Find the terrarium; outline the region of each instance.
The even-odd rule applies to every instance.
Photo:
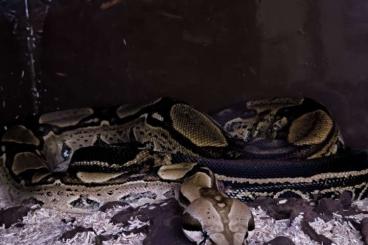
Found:
[[[368,70],[368,3],[364,1],[250,0],[246,1],[204,0],[21,0],[0,1],[0,106],[1,116],[0,202],[0,244],[314,244],[368,244],[368,153],[367,110]]]

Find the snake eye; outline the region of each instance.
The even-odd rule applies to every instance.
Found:
[[[72,151],[72,149],[64,143],[63,144],[61,152],[61,155],[64,160],[66,160],[70,158]]]

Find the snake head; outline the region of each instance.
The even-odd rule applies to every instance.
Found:
[[[183,216],[183,230],[188,239],[198,244],[213,245],[211,244],[232,245],[238,245],[247,244],[246,239],[248,235],[248,231],[254,230],[254,218],[248,206],[236,199],[231,199],[224,196],[220,193],[212,198],[206,197],[198,198],[189,205],[185,210]]]

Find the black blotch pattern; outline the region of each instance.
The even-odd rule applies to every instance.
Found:
[[[5,225],[5,228],[9,228],[12,225],[17,223],[21,221],[23,217],[27,215],[30,210],[31,212],[31,208],[26,206],[14,206],[16,207],[12,207],[2,210],[0,210],[0,225]]]
[[[70,239],[71,239],[79,233],[86,232],[95,232],[92,227],[87,228],[80,226],[78,226],[73,229],[65,232],[61,235],[60,240],[64,241]]]
[[[284,236],[279,236],[263,244],[266,245],[294,245],[293,241],[289,238]]]

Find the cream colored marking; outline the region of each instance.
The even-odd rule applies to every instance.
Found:
[[[169,183],[160,181],[132,181],[128,183],[111,184],[103,186],[88,186],[81,184],[78,185],[74,184],[64,184],[58,180],[53,183],[40,186],[40,188],[30,187],[26,186],[21,188],[24,191],[20,197],[22,201],[25,197],[35,197],[44,203],[44,207],[48,207],[57,208],[68,212],[79,213],[89,213],[97,210],[90,210],[71,207],[69,203],[79,198],[80,195],[88,195],[89,198],[98,202],[103,203],[112,201],[116,201],[125,196],[131,193],[139,193],[148,191],[152,191],[158,194],[156,200],[161,200],[165,199],[165,192],[173,190],[176,192],[178,191],[178,183],[174,182]],[[54,193],[60,193],[60,195],[54,195],[51,197],[44,194],[48,191]],[[108,193],[114,193],[111,195]]]
[[[241,245],[242,243],[241,244],[233,243],[229,243],[229,241],[228,241],[223,233],[214,233],[210,234],[210,239],[215,243],[213,244],[229,245]]]
[[[232,203],[230,211],[228,214],[229,224],[228,223],[229,229],[233,233],[233,240],[234,244],[242,244],[245,238],[245,236],[248,231],[248,225],[252,217],[251,211],[248,207],[248,206],[236,199],[232,199]]]
[[[358,199],[359,200],[363,199],[364,192],[365,194],[368,190],[368,181],[365,185],[365,186],[359,194]]]
[[[201,197],[200,189],[205,188],[212,188],[214,183],[212,181],[211,177],[206,174],[201,172],[197,172],[184,181],[180,188],[181,193],[191,202]]]
[[[246,142],[252,137],[252,130],[253,130],[258,118],[256,115],[255,117],[247,118],[242,118],[238,117],[233,119],[226,122],[224,126],[224,130],[230,134],[230,136],[238,138]]]
[[[47,169],[47,166],[44,160],[41,159],[41,158],[34,154],[29,152],[22,152],[17,154],[14,158],[14,161],[11,167],[12,171],[15,175],[19,175],[19,174],[28,170],[42,169],[43,168]]]
[[[108,167],[112,169],[120,168],[122,166],[120,166],[116,164],[111,164],[106,162],[96,161],[80,161],[76,162],[73,162],[69,165],[75,168],[78,167],[90,165],[93,165],[101,167]]]
[[[268,197],[273,195],[275,193],[265,192],[257,192],[257,194],[256,196],[254,195],[255,193],[247,191],[242,191],[242,192],[234,194],[233,196],[237,197],[235,198],[237,199],[241,199],[245,197],[251,200],[253,200],[257,197]],[[229,193],[231,194],[231,192],[226,192]]]
[[[201,147],[224,147],[228,145],[227,140],[218,126],[206,116],[198,111],[187,105],[183,104],[175,104],[171,109],[170,113],[173,123],[173,127],[182,135],[190,140],[194,145]]]
[[[278,204],[286,204],[288,201],[288,199],[285,199],[278,201]]]
[[[49,124],[54,125],[60,127],[73,126],[78,124],[82,119],[87,117],[93,114],[93,109],[89,108],[81,108],[79,109],[73,109],[61,111],[47,113],[40,116],[39,121],[40,124]]]
[[[121,105],[121,106],[117,108],[116,113],[119,118],[124,118],[135,115],[136,114],[141,110],[146,107],[148,106],[146,105],[142,105],[144,106],[138,105],[140,106],[135,105],[131,105],[127,104],[129,105]]]
[[[110,126],[110,122],[106,120],[103,120],[100,122],[100,126]]]
[[[39,173],[37,172],[33,174],[32,177],[32,181],[31,179],[32,184],[35,184],[42,180],[48,176],[52,175],[51,174],[50,172],[44,173]]]
[[[87,124],[92,124],[97,123],[101,120],[98,118],[90,118],[92,119],[85,120],[84,123]]]
[[[353,195],[352,199],[355,200],[361,200],[364,192],[364,190],[368,188],[368,183],[365,182],[360,184],[351,186],[343,187],[334,187],[321,190],[315,190],[310,193],[312,195],[323,195],[335,193],[336,194],[341,194],[345,191],[350,191]],[[281,195],[281,194],[285,192],[285,190],[283,190],[279,192],[259,192],[255,193],[247,191],[243,191],[238,193],[235,195],[237,199],[241,199],[245,197],[250,199],[253,200],[257,197],[277,197]],[[303,198],[307,200],[311,200],[310,199],[307,194],[299,191],[300,190],[289,189],[286,191],[290,191],[295,193]],[[354,192],[355,194],[354,190],[360,189],[358,188],[363,188],[360,192],[358,197],[355,197]]]
[[[38,146],[40,143],[39,139],[35,136],[33,132],[22,125],[17,125],[8,129],[4,134],[2,138],[2,142],[7,142],[23,144],[29,144]]]
[[[127,167],[138,164],[142,164],[140,163],[147,159],[153,158],[152,153],[151,155],[149,151],[143,150],[144,151],[140,151],[133,160],[123,163],[124,167]],[[121,165],[120,163],[119,165]]]
[[[103,122],[98,126],[91,126],[79,128],[63,132],[60,134],[56,134],[53,132],[48,132],[50,133],[43,137],[45,142],[44,146],[43,153],[46,157],[48,162],[58,166],[59,164],[68,163],[71,159],[63,159],[62,154],[62,147],[64,143],[71,148],[71,153],[73,153],[79,148],[93,145],[96,140],[98,135],[103,141],[109,144],[125,143],[129,141],[129,129],[137,123],[138,119],[121,125],[105,125],[108,123]]]
[[[277,192],[274,196],[274,198],[279,198],[282,194],[290,192],[288,193],[294,193],[299,196],[306,200],[310,200],[309,199],[308,195],[307,195],[301,191],[292,189],[284,189],[284,190]]]
[[[250,178],[228,177],[229,176],[215,174],[215,175],[218,180],[225,181],[229,181],[234,183],[238,183],[261,184],[269,184],[276,183],[274,184],[283,183],[311,183],[315,181],[326,180],[336,178],[343,178],[360,176],[367,175],[368,173],[368,169],[363,169],[365,170],[357,171],[352,171],[333,173],[334,172],[328,173],[317,174],[309,177],[298,177],[290,178],[292,177],[278,178],[262,178],[258,179]]]
[[[285,117],[283,117],[277,121],[273,124],[273,129],[274,131],[278,131],[286,126],[288,122],[288,119]]]
[[[149,105],[153,105],[158,103],[164,99],[161,97],[157,99],[152,102],[153,103],[147,104]]]
[[[155,165],[153,166],[160,166],[167,165],[171,163],[168,155],[164,155],[164,157],[160,158],[154,154],[153,156],[149,151],[144,151],[144,150],[139,152],[133,160],[125,162],[119,163],[111,163],[99,161],[83,161],[73,162],[72,161],[71,166],[75,168],[79,167],[88,166],[95,166],[104,167],[117,170],[124,168],[122,167],[126,168],[130,166],[137,165],[141,164],[144,160],[153,159],[154,159]]]
[[[338,135],[338,131],[336,128],[334,134],[331,138],[328,143],[319,151],[308,157],[307,159],[311,159],[316,158],[328,156],[336,153],[338,149],[338,144],[339,140]]]
[[[188,206],[184,212],[184,214],[186,213],[190,214],[193,218],[198,220],[201,224],[204,231],[209,231],[212,233],[220,233],[224,231],[224,227],[222,222],[221,217],[217,211],[209,200],[205,198],[200,198],[195,200]]]
[[[256,110],[257,114],[259,114],[267,110],[271,110],[274,111],[284,107],[287,107],[299,105],[303,103],[304,99],[302,98],[301,98],[279,97],[281,98],[265,99],[264,99],[249,101],[246,104],[247,108]]]
[[[147,119],[148,115],[148,113],[143,113],[145,114],[142,114],[138,117],[140,118]]]
[[[153,143],[153,151],[158,152],[183,153],[185,155],[193,156],[197,156],[197,155],[177,142],[176,140],[172,138],[168,131],[158,127],[154,127],[148,124],[141,119],[141,121],[137,122],[133,128],[133,132],[135,139],[139,142],[144,144],[149,142]],[[137,128],[140,127],[140,129]]]
[[[213,198],[217,201],[219,201],[223,198],[221,196],[217,195]]]
[[[336,193],[340,193],[340,194],[344,192],[345,191],[349,191],[353,193],[351,194],[354,194],[354,190],[359,188],[363,188],[363,190],[367,187],[368,183],[367,182],[356,185],[344,187],[342,186],[337,187],[333,187],[326,189],[324,189],[319,191],[317,190],[312,192],[312,194],[326,194],[334,192]],[[361,196],[356,199],[360,200],[361,198]],[[355,199],[354,196],[353,199]],[[363,193],[362,191],[361,193]]]
[[[217,206],[221,208],[223,208],[227,205],[224,203],[217,203]]]
[[[160,178],[164,180],[178,180],[182,178],[190,171],[191,171],[196,164],[197,163],[179,163],[177,164],[167,165],[160,167],[160,168],[157,173]]]
[[[156,112],[152,114],[152,117],[160,121],[164,121],[164,120],[163,116]]]
[[[288,137],[288,142],[289,142],[298,146],[308,145],[312,145],[321,144],[328,136],[333,128],[334,124],[331,118],[327,113],[322,110],[317,110],[312,112],[304,114],[292,122],[292,124],[290,127]],[[311,128],[312,125],[315,128]]]
[[[102,10],[106,10],[111,8],[112,7],[113,7],[118,4],[121,3],[122,0],[112,0],[104,2],[100,5],[100,9]]]
[[[338,133],[338,137],[337,135],[338,140],[336,141],[340,142],[341,145],[345,145],[344,139],[341,133],[341,132],[335,124],[335,128],[336,126]]]
[[[110,124],[106,121],[101,122],[101,125],[97,126],[93,126],[83,127],[77,129],[66,131],[60,134],[56,134],[52,133],[53,137],[52,140],[60,143],[66,142],[70,142],[70,145],[74,145],[79,148],[79,144],[82,144],[84,146],[88,146],[92,144],[97,135],[106,139],[109,139],[108,143],[112,144],[117,143],[122,143],[127,141],[127,138],[126,138],[130,128],[137,123],[137,120],[132,120],[132,121],[124,124],[118,125],[107,125]],[[116,132],[121,132],[121,136],[117,137],[113,137],[110,141],[110,136],[118,133]],[[48,135],[44,137],[45,141],[50,136]],[[79,139],[82,142],[78,142]]]
[[[203,232],[201,231],[197,231],[187,230],[183,229],[183,231],[186,237],[191,241],[197,243],[199,241],[203,241],[204,239]]]
[[[87,183],[103,183],[115,178],[119,177],[122,173],[111,173],[93,172],[78,172],[76,175],[82,182]]]

